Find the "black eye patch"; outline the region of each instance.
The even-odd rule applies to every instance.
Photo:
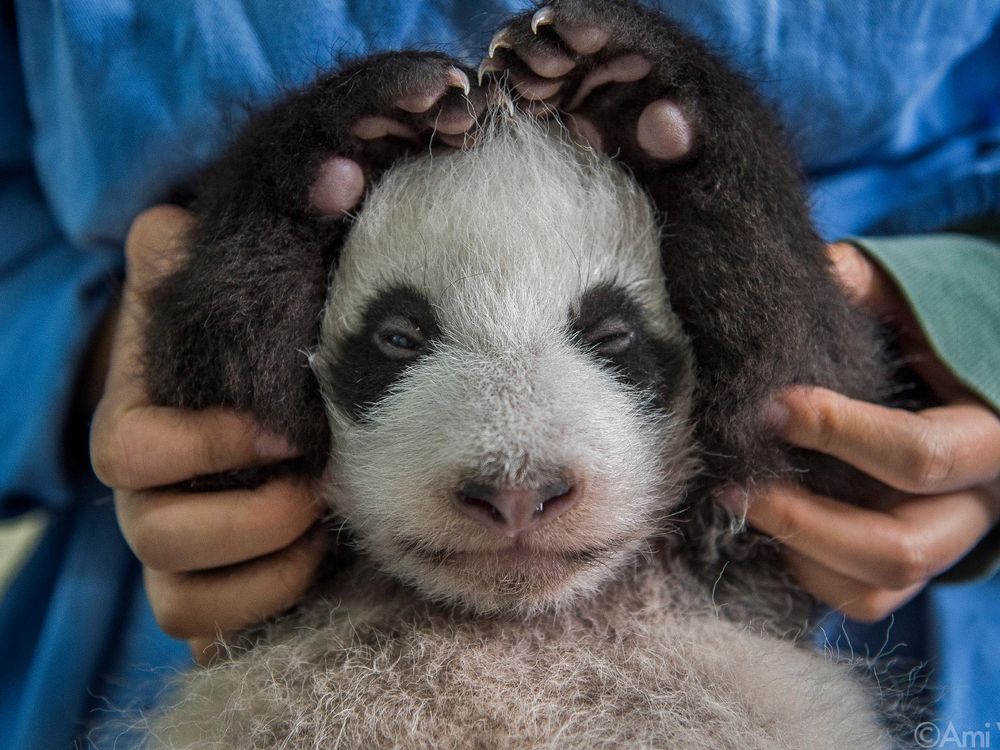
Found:
[[[367,303],[360,328],[347,338],[340,349],[340,356],[331,363],[329,371],[334,401],[356,421],[362,421],[368,408],[382,398],[388,390],[440,335],[440,330],[431,304],[421,293],[407,286],[395,286],[381,292]]]
[[[685,382],[690,366],[690,355],[685,341],[665,338],[652,333],[637,302],[622,288],[610,283],[604,283],[587,290],[580,299],[578,311],[570,313],[570,330],[577,345],[611,368],[621,379],[656,396],[661,406],[667,406],[684,389],[679,387]]]

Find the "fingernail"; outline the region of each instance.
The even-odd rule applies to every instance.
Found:
[[[284,436],[269,432],[261,432],[256,439],[256,453],[263,458],[276,459],[290,458],[296,455],[297,451]]]
[[[765,425],[771,430],[779,433],[783,431],[789,420],[790,416],[790,411],[786,404],[780,399],[774,399],[765,407],[763,417]]]

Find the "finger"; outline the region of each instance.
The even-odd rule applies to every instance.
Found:
[[[82,373],[82,386],[86,405],[87,413],[93,412],[104,394],[118,322],[121,307],[120,302],[116,300],[106,314],[90,343],[84,369]]]
[[[895,590],[867,585],[826,567],[809,557],[792,550],[786,550],[785,558],[789,568],[805,589],[822,602],[842,612],[851,618],[863,622],[877,622],[898,609],[925,587],[926,581],[918,582],[904,588]]]
[[[893,328],[900,351],[904,359],[943,401],[951,401],[966,395],[966,390],[941,362],[929,343],[907,301],[893,280],[859,248],[848,243],[836,243],[828,246],[828,254],[835,277],[849,299],[870,309]]]
[[[182,249],[186,242],[186,237],[194,222],[193,216],[189,211],[177,206],[164,204],[152,207],[142,212],[134,219],[126,239],[126,278],[136,289],[144,289],[177,267],[183,257]]]
[[[843,291],[851,301],[868,309],[885,322],[891,324],[908,356],[926,355],[930,353],[917,322],[905,298],[896,284],[874,261],[859,248],[849,243],[841,242],[828,245],[827,253],[836,280]]]
[[[161,628],[175,638],[189,639],[247,627],[290,608],[303,596],[312,581],[315,572],[324,557],[329,541],[328,534],[322,529],[308,534],[292,545],[274,554],[232,567],[208,572],[176,574],[159,572],[144,567],[144,581],[154,613]]]
[[[143,564],[157,571],[174,573],[217,568],[261,557],[287,547],[306,532],[323,512],[311,484],[292,478],[275,480],[254,490],[238,490],[209,493],[162,492],[119,493],[115,505],[120,527],[129,545]]]
[[[988,408],[977,403],[959,403],[914,413],[855,400],[824,388],[796,386],[786,390],[779,398],[770,419],[784,439],[793,444],[832,455],[900,490],[925,494],[946,492],[988,482],[1000,475],[1000,418]]]
[[[827,251],[835,277],[841,288],[850,300],[869,309],[881,319],[891,323],[907,356],[907,360],[915,364],[925,361],[931,353],[909,308],[899,289],[886,273],[860,249],[852,244],[842,242],[829,245]]]
[[[994,488],[984,486],[945,495],[913,497],[896,505],[887,512],[864,509],[814,494],[799,486],[788,483],[774,483],[753,495],[747,509],[747,520],[750,525],[778,539],[788,547],[843,575],[872,586],[900,589],[926,579],[950,567],[978,542],[996,522],[998,503]]]
[[[116,329],[104,395],[95,412],[91,434],[91,456],[98,477],[107,485],[121,489],[137,490],[169,484],[197,476],[293,457],[295,453],[284,439],[264,433],[248,417],[219,410],[192,412],[150,406],[141,374],[141,336],[145,321],[146,294],[152,285],[177,266],[183,256],[182,248],[193,221],[189,212],[174,206],[157,206],[142,213],[133,222],[126,244],[127,272],[122,309]]]
[[[123,302],[113,342],[109,370],[105,390],[105,400],[111,400],[109,407],[117,411],[148,403],[141,374],[141,342],[146,320],[146,297],[155,283],[177,267],[183,259],[186,236],[194,221],[190,213],[178,207],[163,205],[146,210],[133,221],[126,242],[126,279],[123,291]]]
[[[292,458],[298,453],[284,438],[262,430],[250,416],[224,409],[182,410],[164,407],[138,406],[114,412],[112,403],[102,401],[94,418],[91,434],[91,460],[98,478],[105,484],[116,489],[139,490],[163,486],[200,476]]]
[[[155,281],[177,266],[183,255],[181,249],[186,234],[193,222],[191,215],[179,207],[165,205],[155,207],[141,213],[133,222],[126,243],[126,263],[127,269],[122,302],[116,319],[103,395],[96,412],[94,422],[96,426],[111,413],[118,413],[133,406],[145,404],[147,400],[140,367],[141,347],[141,332],[145,324],[145,294]]]
[[[900,316],[907,309],[896,286],[886,274],[856,246],[843,242],[828,245],[827,252],[835,277],[841,288],[850,300],[867,308],[884,318],[894,318]]]

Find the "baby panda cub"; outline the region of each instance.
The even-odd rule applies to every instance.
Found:
[[[223,405],[248,410],[295,442],[305,458],[283,469],[312,475],[355,552],[296,611],[248,635],[249,648],[184,680],[171,707],[150,721],[149,746],[177,748],[557,747],[828,748],[893,746],[867,689],[849,670],[794,642],[806,627],[809,600],[781,570],[772,545],[750,533],[736,534],[712,496],[728,484],[792,476],[819,490],[870,498],[880,489],[832,461],[776,443],[760,418],[775,389],[797,382],[821,384],[863,398],[880,399],[885,383],[874,326],[840,297],[810,223],[796,170],[771,117],[743,80],[663,17],[628,1],[555,0],[498,31],[475,86],[459,62],[435,53],[397,53],[369,58],[288,97],[259,119],[206,179],[185,265],[155,291],[145,365],[155,401],[190,408]],[[371,188],[357,214],[345,220],[325,213],[346,158],[360,165]],[[273,471],[205,479],[208,484],[267,482]]]

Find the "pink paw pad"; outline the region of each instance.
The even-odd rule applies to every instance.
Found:
[[[640,147],[649,155],[657,159],[671,161],[680,159],[688,155],[694,147],[694,131],[688,117],[677,103],[667,99],[661,99],[649,104],[643,111],[639,118],[637,128],[637,140]]]
[[[563,80],[548,80],[521,78],[516,76],[512,76],[513,84],[513,89],[524,98],[530,100],[543,100],[550,99],[558,94],[563,85]]]
[[[362,140],[375,140],[388,137],[397,137],[419,142],[419,134],[431,130],[447,135],[462,135],[476,124],[476,114],[469,100],[469,95],[472,89],[468,76],[459,68],[452,66],[446,70],[436,85],[432,84],[424,90],[410,92],[396,99],[385,113],[361,117],[351,128],[351,133]],[[450,91],[457,88],[463,93],[463,99],[456,101],[443,101]]]
[[[351,128],[352,134],[363,140],[373,140],[390,136],[412,139],[416,140],[416,133],[414,129],[399,121],[389,117],[375,115],[359,119]]]
[[[573,99],[566,108],[573,110],[580,106],[595,89],[609,83],[630,83],[640,80],[646,76],[651,69],[651,63],[637,53],[610,60],[604,65],[591,71],[581,82]]]
[[[328,159],[320,165],[316,178],[310,190],[309,197],[311,206],[324,215],[341,215],[352,211],[359,203],[364,191],[364,177],[361,167],[353,160],[343,157],[336,156]]]

